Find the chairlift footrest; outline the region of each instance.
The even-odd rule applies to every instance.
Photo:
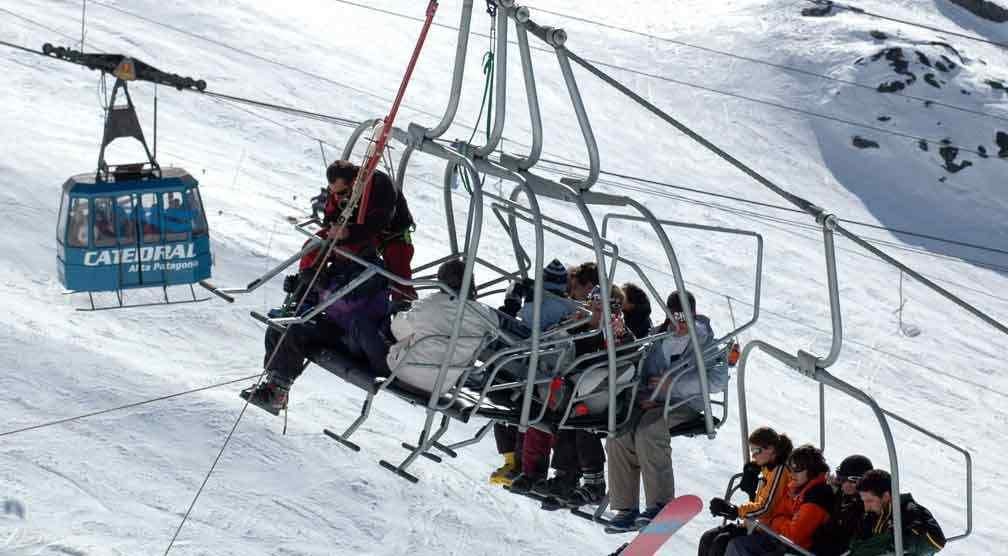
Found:
[[[442,463],[442,458],[436,455],[429,452],[424,452],[420,454],[420,455],[437,463]],[[400,445],[405,449],[411,451],[415,451],[417,448],[414,446],[405,442]]]
[[[385,460],[380,460],[379,463],[381,466],[391,471],[402,478],[407,480],[412,483],[418,483],[419,479],[415,476],[409,473],[399,469],[398,467],[392,464]]]
[[[355,452],[360,452],[360,446],[344,438],[340,435],[328,429],[324,429],[323,431],[325,435],[335,440],[341,444]]]
[[[444,445],[439,442],[434,442],[432,446],[452,458],[457,458],[458,456],[457,452],[449,447]]]

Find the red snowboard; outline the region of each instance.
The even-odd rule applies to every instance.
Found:
[[[699,497],[692,495],[684,495],[669,501],[653,520],[639,532],[632,542],[619,552],[619,556],[653,556],[669,538],[701,511],[703,507],[703,502]]]

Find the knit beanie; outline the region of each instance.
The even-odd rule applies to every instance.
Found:
[[[567,268],[558,260],[554,258],[543,270],[543,288],[548,291],[555,294],[564,295],[567,287]]]

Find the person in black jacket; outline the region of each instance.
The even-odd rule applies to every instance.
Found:
[[[815,532],[813,544],[819,548],[816,556],[839,556],[847,551],[851,540],[856,534],[864,517],[864,506],[856,487],[857,483],[874,466],[868,457],[861,455],[851,455],[844,459],[836,470],[833,479],[833,486],[837,495],[834,505],[830,513],[831,520]]]
[[[857,489],[862,499],[866,513],[858,534],[851,544],[850,556],[877,556],[893,552],[895,543],[893,529],[891,477],[887,471],[875,469],[868,472],[858,481]],[[942,529],[929,511],[914,501],[909,493],[900,495],[900,504],[903,535],[903,547],[905,554],[916,556],[929,556],[939,551],[944,547],[946,540]]]
[[[335,225],[353,194],[353,185],[361,168],[345,160],[337,160],[327,167],[328,195],[326,203],[324,224],[329,227],[327,237],[337,240],[340,246],[356,252],[362,252],[373,249],[381,253],[390,272],[407,279],[412,279],[411,263],[414,252],[410,235],[415,225],[405,197],[386,173],[376,169],[372,175],[365,216],[361,224],[357,221],[363,197],[344,226]],[[412,285],[392,284],[392,299],[394,303],[416,300],[416,293]]]

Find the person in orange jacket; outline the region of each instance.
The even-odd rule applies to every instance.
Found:
[[[787,466],[791,476],[787,504],[790,508],[790,518],[783,520],[776,520],[770,525],[772,530],[801,547],[814,553],[813,536],[818,529],[829,521],[835,494],[826,481],[829,468],[820,449],[807,444],[795,449],[788,458]],[[727,545],[726,556],[760,556],[770,554],[782,554],[781,543],[770,535],[758,532],[734,539]]]
[[[749,494],[750,501],[737,507],[722,498],[713,498],[710,503],[711,514],[733,520],[741,518],[755,519],[769,526],[788,519],[790,508],[786,495],[791,476],[786,464],[792,451],[792,442],[788,436],[769,427],[760,427],[752,432],[748,438],[751,461],[745,467],[740,489]],[[727,545],[734,538],[746,534],[746,529],[734,521],[712,529],[702,535],[698,548],[698,556],[724,556]]]

